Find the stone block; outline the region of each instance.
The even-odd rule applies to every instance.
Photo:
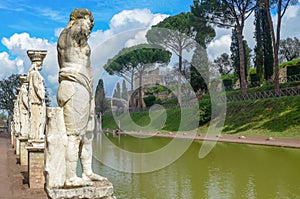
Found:
[[[42,147],[26,147],[28,151],[29,165],[28,163],[29,182],[29,187],[32,188],[44,188],[45,181],[44,174],[44,148]]]
[[[104,180],[102,181],[96,181],[93,186],[80,187],[74,188],[47,188],[46,186],[46,191],[48,195],[49,198],[54,199],[62,199],[62,198],[66,199],[77,198],[98,199],[112,199],[114,198],[113,193],[113,186],[108,180]]]
[[[23,165],[28,165],[28,150],[26,148],[28,139],[26,138],[19,137],[21,138],[19,138],[20,144],[20,148],[19,146],[20,153],[19,151],[20,157],[20,164]]]

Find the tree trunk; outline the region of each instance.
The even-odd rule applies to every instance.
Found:
[[[237,32],[239,48],[239,52],[240,68],[240,83],[242,94],[243,96],[247,94],[246,89],[246,85],[245,68],[245,61],[243,40],[243,36],[242,31],[243,33],[243,27],[239,26],[237,26]]]
[[[138,106],[139,108],[143,108],[143,104],[142,99],[143,101],[142,94],[142,77],[143,73],[141,72],[139,72],[139,92],[138,90],[139,94],[139,101]]]
[[[182,96],[181,87],[181,77],[182,61],[182,49],[180,46],[179,53],[179,60],[178,73],[177,90],[178,103],[181,107],[182,102],[182,98],[181,94]]]
[[[282,20],[281,12],[282,0],[279,0],[278,3],[278,8],[277,13],[278,17],[277,21],[276,40],[275,39],[276,45],[274,45],[274,79],[275,93],[279,93],[280,86],[279,81],[279,66],[278,55],[280,39],[281,19]]]
[[[276,94],[278,92],[280,88],[279,83],[279,75],[278,58],[278,54],[279,42],[276,42],[275,34],[274,29],[273,22],[271,16],[270,9],[270,5],[268,0],[264,0],[265,8],[267,12],[267,15],[270,28],[271,32],[272,41],[273,45],[274,63],[274,80],[275,90]],[[278,16],[277,33],[277,41],[279,41],[278,39],[280,39],[280,34],[281,16],[281,12],[276,14],[278,14]],[[282,1],[281,0],[278,2],[278,6],[280,3],[280,7],[279,9],[278,7],[278,12],[280,8],[281,9],[281,5]]]

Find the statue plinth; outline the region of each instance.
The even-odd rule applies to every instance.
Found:
[[[28,166],[29,180],[29,187],[32,188],[44,188],[45,181],[44,174],[44,163],[45,159],[44,157],[45,143],[43,142],[30,142],[26,147],[26,148],[28,151],[28,158],[29,162]]]
[[[18,136],[19,144],[19,148],[20,160],[20,164],[23,165],[28,165],[28,150],[26,149],[27,145],[28,137],[24,136],[20,136],[19,138]]]
[[[102,180],[104,181],[95,181],[93,186],[78,187],[70,188],[45,188],[49,198],[55,199],[66,198],[64,199],[75,198],[85,198],[92,199],[90,198],[97,199],[114,199],[113,194],[113,187],[112,183],[106,180]]]

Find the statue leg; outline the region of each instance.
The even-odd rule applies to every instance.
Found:
[[[76,171],[77,167],[79,150],[80,140],[80,136],[76,135],[68,135],[68,143],[66,149],[66,178],[65,185],[69,187],[79,186],[83,186],[92,185],[92,184],[77,176]]]
[[[88,132],[83,136],[82,143],[82,148],[80,156],[82,166],[83,170],[82,176],[84,180],[89,181],[96,181],[107,180],[106,178],[94,173],[92,170],[92,146],[93,134],[92,132]]]

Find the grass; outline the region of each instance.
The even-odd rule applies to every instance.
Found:
[[[272,98],[268,99],[252,101],[229,103],[227,109],[227,114],[224,128],[223,129],[223,133],[230,134],[255,135],[260,135],[278,137],[291,137],[300,138],[300,96],[292,96],[290,97]]]
[[[290,96],[288,97],[274,98],[252,101],[244,101],[229,103],[227,105],[227,111],[225,123],[222,134],[254,135],[278,137],[285,137],[300,138],[300,96]],[[164,123],[160,131],[163,132],[167,132],[171,131],[174,132],[178,131],[181,119],[182,117],[185,121],[185,126],[180,128],[184,130],[191,130],[191,126],[195,126],[193,122],[195,118],[190,117],[196,112],[188,112],[194,110],[191,108],[187,111],[184,109],[174,108],[166,110],[166,123],[161,119],[162,113],[160,113],[156,116],[159,124],[162,120]],[[151,120],[149,116],[149,111],[132,113],[129,115],[124,116],[124,123],[128,124],[127,128],[131,126],[130,117],[137,125],[146,126],[150,124]],[[103,118],[103,129],[117,129],[116,123],[112,115],[105,115]],[[198,132],[201,133],[206,133],[208,127],[208,123],[199,127]],[[122,124],[121,127],[127,126],[126,124]],[[148,128],[147,130],[152,130]]]

